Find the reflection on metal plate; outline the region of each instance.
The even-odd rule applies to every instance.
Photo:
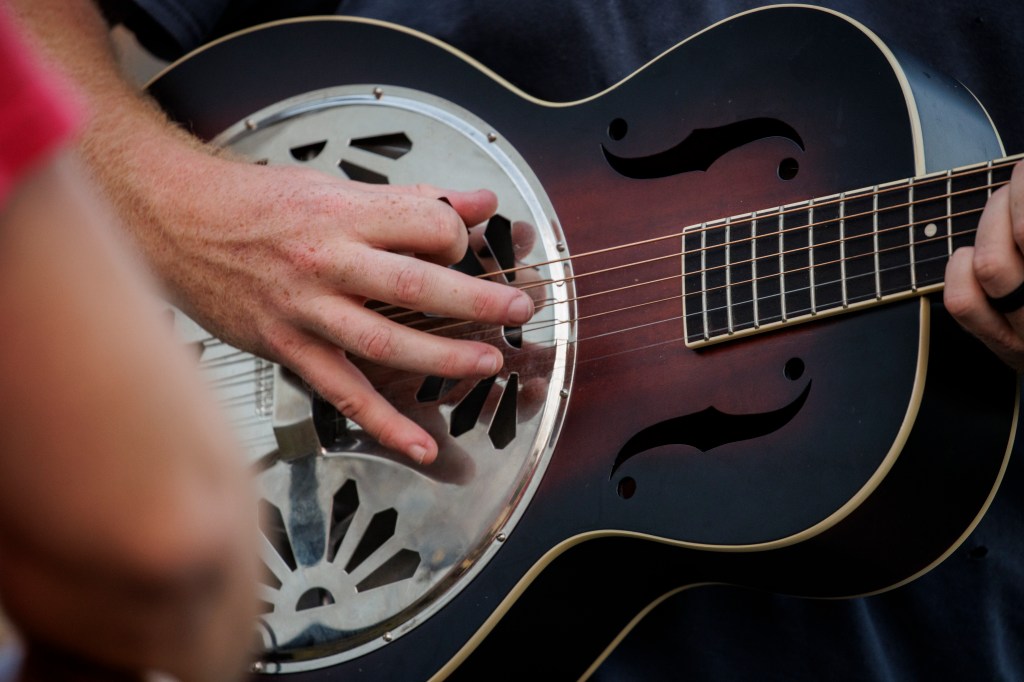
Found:
[[[348,85],[287,100],[247,117],[218,137],[217,142],[259,163],[304,165],[338,177],[381,184],[426,183],[452,189],[490,188],[499,198],[499,214],[471,231],[469,252],[455,270],[526,288],[538,303],[538,314],[525,327],[513,329],[451,321],[371,302],[378,312],[425,331],[488,342],[502,351],[506,362],[497,376],[479,381],[416,376],[365,364],[359,366],[387,399],[429,431],[440,443],[440,455],[433,465],[422,468],[381,447],[317,396],[300,390],[298,406],[294,386],[275,386],[286,374],[272,364],[223,344],[182,319],[187,340],[203,344],[201,363],[217,388],[258,473],[265,568],[261,597],[264,606],[259,628],[265,650],[257,668],[268,673],[304,670],[349,660],[399,637],[442,607],[501,549],[496,537],[509,535],[537,486],[553,450],[570,389],[575,333],[572,279],[553,210],[538,182],[513,149],[476,117],[430,95],[397,88]],[[314,428],[320,448],[306,455]],[[286,395],[289,405],[274,405]]]

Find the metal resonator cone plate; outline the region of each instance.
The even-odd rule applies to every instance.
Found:
[[[503,352],[505,363],[498,375],[480,381],[418,376],[366,365],[362,367],[379,391],[401,411],[425,427],[441,444],[438,461],[424,468],[380,447],[282,368],[227,346],[179,315],[181,334],[202,349],[201,361],[246,446],[258,478],[265,571],[259,632],[265,652],[254,668],[268,673],[317,668],[348,660],[393,641],[440,609],[497,553],[532,496],[552,453],[570,388],[575,332],[571,273],[552,208],[534,176],[513,149],[480,120],[446,102],[416,91],[368,85],[339,87],[286,100],[255,114],[224,132],[216,142],[259,163],[304,165],[338,177],[379,184],[427,183],[453,189],[489,188],[499,196],[498,215],[471,230],[469,251],[456,270],[527,288],[539,304],[535,318],[520,330],[462,323],[373,303],[379,312],[416,328],[491,343]]]

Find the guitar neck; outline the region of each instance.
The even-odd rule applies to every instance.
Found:
[[[972,244],[981,212],[990,194],[1009,181],[1014,165],[1023,155],[899,181],[692,226],[683,231],[683,293],[686,342],[691,348],[936,291],[942,286],[946,263],[955,249]]]

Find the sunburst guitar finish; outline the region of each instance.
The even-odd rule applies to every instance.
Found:
[[[892,51],[861,26],[831,11],[780,6],[740,15],[693,36],[605,93],[571,104],[533,100],[450,47],[395,26],[342,18],[285,22],[245,32],[206,47],[163,73],[149,89],[171,115],[194,132],[262,163],[295,163],[363,182],[493,189],[499,196],[498,216],[471,230],[470,251],[456,269],[528,289],[541,304],[536,318],[519,330],[471,325],[380,305],[380,312],[427,331],[493,342],[506,356],[502,372],[484,381],[452,381],[365,367],[380,392],[439,439],[439,462],[421,469],[384,450],[279,367],[227,347],[181,318],[185,335],[203,346],[203,361],[249,448],[260,483],[265,572],[259,633],[264,649],[253,670],[299,680],[532,679],[575,679],[587,674],[636,615],[662,595],[689,584],[725,582],[809,597],[841,597],[880,591],[917,577],[951,551],[977,523],[1001,479],[1016,425],[1018,378],[953,323],[940,305],[943,266],[953,248],[969,242],[987,196],[1011,171],[988,117],[965,88]]]

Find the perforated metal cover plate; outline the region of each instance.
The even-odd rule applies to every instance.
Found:
[[[215,141],[259,163],[293,163],[362,182],[401,184],[424,182],[451,189],[491,188],[499,197],[499,215],[471,230],[471,251],[455,269],[528,288],[540,304],[534,320],[519,330],[447,322],[401,310],[403,322],[493,343],[506,358],[499,375],[480,381],[460,381],[367,370],[381,394],[439,439],[440,453],[436,464],[421,468],[382,448],[313,395],[282,383],[286,374],[270,363],[218,342],[185,318],[179,320],[183,335],[203,347],[202,364],[219,392],[258,472],[265,572],[260,630],[265,653],[257,668],[266,672],[305,670],[344,661],[386,644],[431,616],[497,553],[529,501],[551,457],[570,389],[575,334],[572,280],[553,209],[535,177],[509,145],[483,122],[445,101],[415,91],[369,85],[340,87],[292,98],[255,113],[224,132]],[[307,418],[297,425],[316,428],[320,447],[309,456],[284,459],[274,420],[282,389],[292,390]]]

